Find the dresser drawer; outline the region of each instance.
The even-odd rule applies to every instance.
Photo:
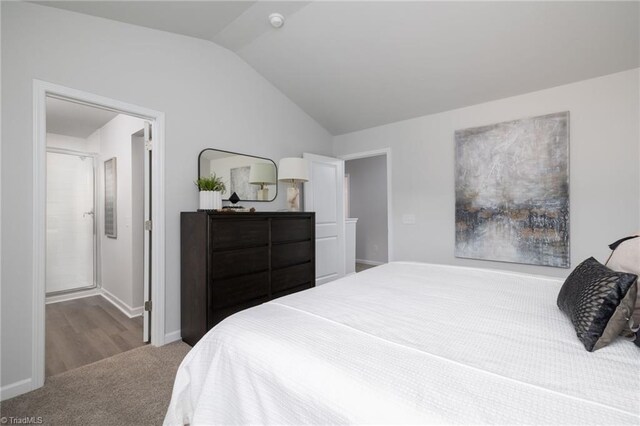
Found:
[[[221,250],[234,248],[251,247],[264,245],[268,245],[269,241],[269,223],[267,219],[250,220],[244,219],[226,219],[216,218],[211,220],[211,248],[214,250]]]
[[[263,297],[267,297],[269,292],[269,275],[267,271],[255,274],[245,275],[233,278],[214,280],[212,286],[210,306],[217,309],[239,304]]]
[[[268,301],[268,297],[264,297],[229,307],[221,309],[211,310],[208,319],[207,329],[209,330],[221,321],[229,316],[241,311],[261,304]]]
[[[191,345],[196,344],[208,330],[229,316],[281,296],[307,289],[315,286],[315,214],[311,212],[253,212],[229,214],[207,211],[181,212],[181,329],[183,340]]]
[[[314,280],[313,264],[310,262],[304,264],[298,265],[272,271],[272,281],[271,285],[273,294],[305,284],[312,283]]]
[[[303,241],[305,242],[273,245],[272,248],[272,268],[277,269],[308,262],[311,261],[312,249],[312,244],[315,242],[309,241]]]
[[[299,286],[295,287],[276,293],[272,294],[272,299],[274,299],[305,290],[309,289],[314,287],[314,284],[310,283],[306,283],[308,284],[303,284]]]
[[[211,265],[211,274],[213,280],[255,273],[269,270],[269,260],[268,256],[269,250],[267,246],[264,247],[260,247],[245,249],[239,249],[224,251],[214,251],[210,253]]]
[[[308,218],[292,218],[280,219],[282,218],[274,219],[272,221],[272,243],[307,240],[311,239],[313,222]]]

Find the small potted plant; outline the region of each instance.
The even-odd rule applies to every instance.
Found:
[[[217,210],[222,208],[222,193],[226,191],[226,186],[222,178],[215,175],[214,173],[211,177],[201,177],[195,181],[195,183],[199,190],[199,202],[201,210]]]

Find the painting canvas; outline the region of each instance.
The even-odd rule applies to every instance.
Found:
[[[567,268],[570,264],[569,241],[569,112],[563,112],[547,115],[455,131],[455,175],[456,195],[455,218],[456,231],[455,252],[456,257],[480,259]]]
[[[243,167],[231,168],[230,173],[230,187],[229,196],[235,192],[241,200],[257,200],[257,194],[258,186],[250,184],[250,166]]]
[[[116,157],[104,161],[104,210],[104,231],[106,236],[112,238],[117,238],[117,168]]]

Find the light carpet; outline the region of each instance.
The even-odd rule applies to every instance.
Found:
[[[97,362],[47,378],[44,387],[0,403],[0,413],[7,423],[10,418],[40,417],[45,425],[158,425],[162,423],[171,395],[173,383],[178,366],[191,347],[182,342],[177,342],[161,347],[154,347],[149,345],[131,350]]]

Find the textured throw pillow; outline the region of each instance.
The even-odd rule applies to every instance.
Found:
[[[640,276],[640,236],[634,236],[619,240],[609,246],[613,251],[606,265],[614,271],[630,273]],[[638,293],[635,304],[635,308],[632,316],[633,318],[634,327],[640,326],[640,291]]]
[[[586,260],[576,267],[562,286],[557,299],[557,304],[560,309],[569,316],[580,339],[588,351],[594,351],[608,345],[626,327],[634,306],[637,293],[637,275],[612,271],[592,257]]]

